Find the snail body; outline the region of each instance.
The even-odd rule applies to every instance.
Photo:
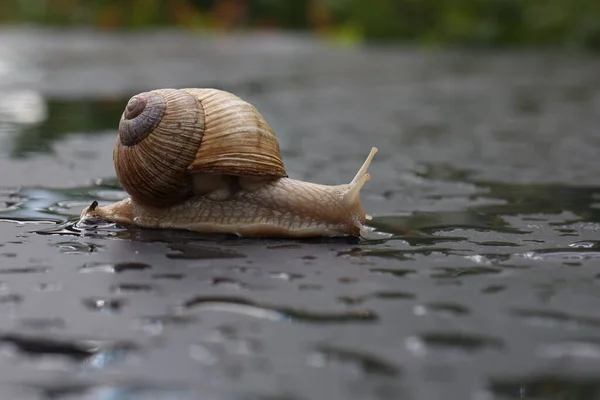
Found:
[[[117,179],[130,197],[112,204],[100,207],[96,203],[82,211],[82,218],[97,217],[110,221],[146,228],[185,229],[204,233],[219,232],[247,236],[296,237],[357,235],[366,230],[364,223],[368,218],[360,202],[360,190],[370,177],[367,171],[377,149],[373,149],[351,183],[331,186],[290,179],[283,163],[275,133],[256,108],[233,94],[218,89],[158,89],[136,95],[130,99],[121,117],[113,157]]]

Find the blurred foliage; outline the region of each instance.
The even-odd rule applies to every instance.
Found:
[[[226,31],[243,29],[292,30],[308,30],[327,37],[352,43],[365,41],[418,43],[429,45],[452,44],[479,46],[546,45],[600,49],[600,1],[596,0],[3,0],[0,23],[28,23],[44,25],[91,26],[107,29],[134,29],[161,26],[176,26],[192,29]]]

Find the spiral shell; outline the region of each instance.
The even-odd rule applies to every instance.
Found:
[[[119,125],[119,132],[113,155],[116,173],[120,183],[135,201],[142,204],[159,207],[175,204],[193,195],[192,175],[196,179],[203,174],[220,174],[240,176],[260,176],[283,177],[287,176],[275,133],[255,107],[233,94],[218,89],[159,89],[134,95],[129,101],[122,115]]]

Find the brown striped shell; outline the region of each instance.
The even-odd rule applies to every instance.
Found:
[[[157,207],[175,204],[193,195],[192,175],[196,180],[203,173],[245,176],[283,177],[287,176],[275,133],[255,107],[233,94],[218,89],[159,89],[134,95],[129,101],[122,115],[119,125],[119,132],[113,155],[116,174],[122,186],[136,202]]]

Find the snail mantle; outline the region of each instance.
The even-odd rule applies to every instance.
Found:
[[[96,202],[81,212],[81,221],[99,218],[112,222],[146,228],[181,229],[205,233],[228,233],[248,237],[265,237],[358,236],[369,231],[364,224],[371,217],[366,215],[360,200],[360,190],[370,178],[368,169],[377,151],[374,147],[352,181],[347,184],[328,186],[289,178],[281,157],[278,140],[273,130],[255,107],[233,94],[218,89],[159,89],[135,95],[129,100],[121,117],[113,157],[117,179],[130,197],[102,207]]]

